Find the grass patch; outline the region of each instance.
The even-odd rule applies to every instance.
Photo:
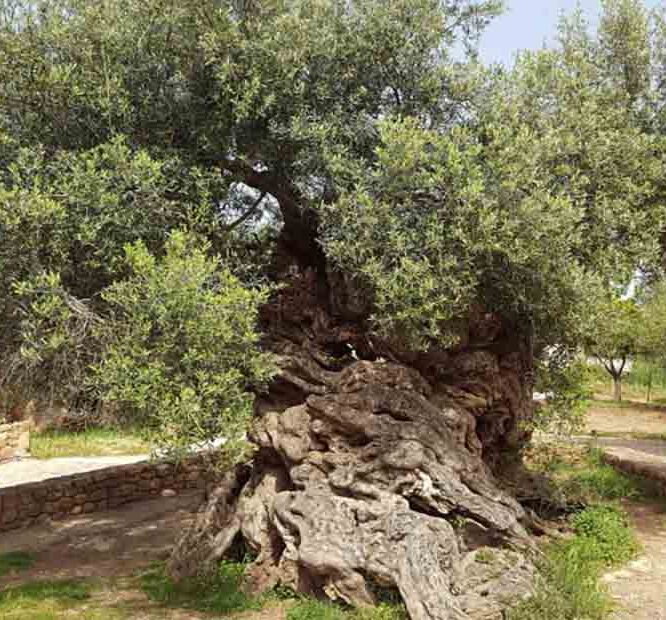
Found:
[[[214,612],[224,615],[236,612],[261,609],[266,598],[258,597],[251,597],[242,592],[241,587],[246,565],[238,563],[223,563],[215,576],[205,580],[194,579],[186,580],[180,583],[174,583],[168,576],[162,566],[155,568],[142,576],[142,588],[149,598],[167,607],[173,607],[182,608],[205,612]]]
[[[623,473],[603,461],[603,450],[592,447],[556,446],[544,444],[532,449],[526,457],[526,464],[529,469],[538,474],[547,476],[551,494],[559,504],[576,506],[653,496],[653,490],[649,482],[641,478]]]
[[[623,513],[613,506],[596,506],[587,509],[575,516],[572,523],[575,536],[569,540],[553,544],[548,550],[541,566],[541,576],[535,595],[508,612],[507,620],[604,620],[612,610],[612,602],[599,581],[602,572],[608,568],[622,564],[632,558],[638,550],[638,545]]]
[[[16,552],[0,553],[0,577],[10,573],[29,569],[35,563],[35,557],[32,553],[18,551]]]
[[[310,599],[302,599],[287,611],[287,620],[408,620],[407,612],[403,606],[394,605],[383,603],[377,606],[354,610],[349,610],[331,603]]]
[[[63,431],[47,431],[31,434],[30,441],[30,452],[32,456],[41,459],[61,457],[86,456],[108,456],[146,454],[150,452],[150,446],[137,431],[113,429],[89,429],[78,433]]]
[[[95,588],[95,584],[82,580],[65,580],[61,581],[37,581],[18,586],[7,588],[0,592],[0,617],[4,620],[59,620],[66,616],[69,612],[80,609],[90,598],[92,592]],[[78,617],[84,617],[88,620],[101,620],[112,616],[87,609]]]
[[[246,565],[241,563],[223,563],[215,577],[204,580],[191,579],[176,584],[166,574],[163,566],[156,567],[141,577],[142,589],[150,599],[166,607],[227,615],[236,613],[261,609],[267,604],[277,599],[291,601],[287,614],[287,620],[409,620],[403,605],[384,602],[373,608],[351,609],[327,602],[300,596],[287,589],[281,588],[272,593],[255,597],[245,594],[242,590],[242,583]]]

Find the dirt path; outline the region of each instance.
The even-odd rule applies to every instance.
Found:
[[[630,502],[625,505],[643,549],[640,557],[621,569],[607,575],[604,580],[617,606],[612,620],[666,620],[666,502],[656,500],[652,502]],[[666,438],[666,408],[637,403],[627,403],[620,407],[594,403],[587,416],[587,431],[619,436],[588,437],[584,440],[603,449],[617,468],[657,481],[666,491],[666,441],[651,439],[627,438],[632,434],[662,435]]]
[[[604,580],[618,606],[613,616],[613,620],[666,620],[666,506],[662,503],[644,504],[632,503],[625,506],[635,526],[638,537],[643,547],[643,551],[640,557],[621,569],[607,575]]]
[[[618,405],[614,403],[605,404],[596,400],[587,411],[585,429],[587,433],[607,433],[617,435],[632,434],[655,435],[666,434],[666,407],[652,404],[628,402]]]
[[[141,588],[139,575],[155,563],[166,559],[178,535],[192,520],[199,505],[200,494],[185,493],[175,497],[163,498],[130,504],[118,509],[73,518],[0,534],[0,554],[14,551],[29,552],[36,560],[29,569],[0,577],[0,590],[42,580],[93,579],[98,584],[87,603],[62,615],[63,620],[86,620],[90,618],[116,620],[211,620],[220,616],[164,606],[150,600]],[[285,620],[285,604],[276,601],[260,611],[239,613],[228,617],[234,620]]]
[[[193,512],[198,506],[200,494],[186,494],[130,504],[118,509],[35,526],[28,529],[0,533],[0,553],[15,551],[30,552],[36,559],[34,566],[28,571],[0,578],[0,588],[9,584],[23,582],[35,579],[50,579],[92,577],[107,579],[130,574],[135,571],[167,557],[177,535],[193,519]]]

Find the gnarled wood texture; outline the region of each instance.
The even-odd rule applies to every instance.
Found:
[[[458,349],[426,355],[405,355],[364,335],[362,302],[334,286],[336,297],[309,273],[294,278],[294,282],[264,314],[282,370],[268,397],[259,403],[257,423],[251,437],[258,450],[252,464],[229,472],[192,529],[182,538],[170,561],[170,572],[177,578],[210,571],[241,537],[256,557],[248,572],[248,587],[259,592],[281,583],[298,591],[361,605],[373,604],[380,588],[398,589],[413,620],[434,620],[499,617],[502,608],[530,590],[534,570],[523,552],[531,545],[525,526],[528,518],[518,502],[501,489],[492,472],[505,451],[515,451],[523,439],[520,422],[531,413],[530,350],[493,316],[479,317],[467,326]],[[322,295],[328,295],[328,305],[321,304]]]

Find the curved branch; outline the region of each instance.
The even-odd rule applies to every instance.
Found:
[[[229,225],[224,228],[225,232],[230,232],[249,219],[256,212],[263,201],[267,195],[267,191],[264,191],[251,207],[240,217],[236,221]]]

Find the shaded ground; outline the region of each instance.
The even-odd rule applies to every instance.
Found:
[[[194,620],[217,617],[213,615],[186,610],[166,608],[150,600],[140,589],[140,573],[167,557],[177,536],[193,520],[193,513],[199,505],[200,495],[189,493],[170,498],[164,498],[131,504],[118,509],[36,526],[27,529],[0,534],[0,554],[16,551],[33,553],[35,560],[34,565],[26,570],[0,577],[0,592],[6,588],[40,580],[91,579],[98,581],[91,597],[85,604],[57,616],[64,618],[108,618],[114,620]],[[284,604],[277,602],[260,611],[239,613],[232,617],[238,620],[280,620],[285,617]]]
[[[0,552],[22,551],[33,553],[37,560],[31,569],[12,576],[0,577],[0,587],[33,579],[89,577],[110,578],[121,575],[129,575],[137,569],[166,558],[178,533],[190,522],[199,502],[200,494],[189,494],[134,503],[112,511],[102,512],[0,534]]]

